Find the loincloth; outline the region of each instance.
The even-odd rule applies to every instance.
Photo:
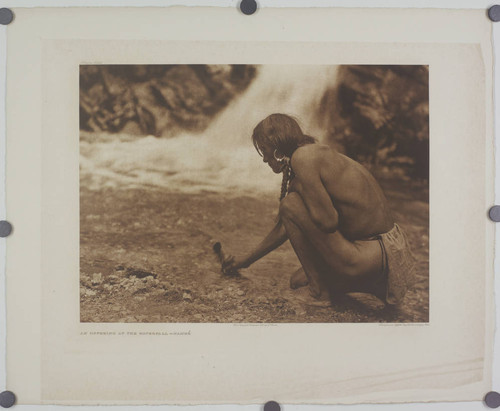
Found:
[[[383,276],[386,281],[385,292],[385,302],[391,305],[400,303],[408,290],[411,287],[415,284],[415,278],[416,260],[410,249],[406,235],[396,223],[389,232],[375,236],[379,242],[382,250],[383,264]]]

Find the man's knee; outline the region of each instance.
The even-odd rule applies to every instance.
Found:
[[[303,201],[299,194],[292,192],[287,195],[280,203],[279,210],[280,217],[283,218],[292,219],[300,213],[304,207]]]

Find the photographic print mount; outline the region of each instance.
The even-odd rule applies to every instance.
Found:
[[[149,276],[147,276],[145,278]],[[188,292],[187,294],[189,294]],[[146,270],[146,271],[148,271]],[[483,209],[484,210],[484,209]],[[484,212],[484,211],[483,212]],[[142,275],[142,274],[141,275]],[[92,280],[92,279],[91,279]]]

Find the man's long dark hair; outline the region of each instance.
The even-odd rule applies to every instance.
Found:
[[[262,120],[255,128],[252,135],[252,141],[258,153],[262,156],[260,146],[266,144],[275,149],[279,156],[285,156],[286,165],[283,169],[283,177],[281,190],[280,201],[285,197],[288,191],[288,186],[294,175],[289,162],[296,149],[304,145],[315,143],[316,139],[303,133],[296,119],[288,115],[284,114],[275,113]]]

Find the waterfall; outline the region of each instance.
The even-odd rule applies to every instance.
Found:
[[[281,113],[290,115],[297,119],[304,132],[321,140],[324,136],[325,130],[320,128],[318,114],[321,100],[326,90],[336,83],[337,66],[312,66],[300,65],[296,66],[266,65],[259,67],[259,74],[247,91],[243,94],[215,119],[205,133],[213,138],[219,139],[225,143],[247,144],[250,140],[253,129],[259,122],[272,113]]]
[[[103,138],[82,138],[80,145],[82,176],[90,187],[98,188],[104,185],[119,187],[143,187],[147,185],[185,192],[199,192],[203,191],[245,193],[274,193],[278,196],[281,178],[273,173],[256,153],[251,141],[252,131],[259,121],[273,113],[289,114],[298,120],[304,132],[321,140],[326,136],[319,117],[321,100],[326,90],[336,83],[337,66],[287,65],[259,65],[257,76],[248,89],[228,105],[202,134],[184,133],[169,139],[159,139],[151,136],[137,139],[122,135],[107,136]]]

